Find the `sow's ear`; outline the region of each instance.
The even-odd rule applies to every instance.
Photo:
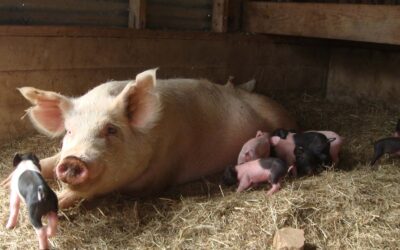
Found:
[[[64,124],[64,113],[68,111],[72,106],[72,102],[66,97],[57,93],[49,91],[45,91],[41,90],[31,87],[23,87],[18,89],[25,98],[30,101],[34,105],[26,111],[30,118],[34,126],[41,132],[47,135],[55,137],[60,135],[65,131]]]
[[[116,98],[116,109],[123,112],[132,127],[144,130],[152,128],[160,116],[161,106],[158,95],[155,93],[156,75],[156,69],[152,69],[143,72],[137,75],[135,81],[131,81]]]

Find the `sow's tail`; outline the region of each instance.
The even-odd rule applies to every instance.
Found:
[[[37,192],[38,196],[38,201],[41,201],[45,199],[45,194],[43,185],[40,185],[38,188],[38,194]]]

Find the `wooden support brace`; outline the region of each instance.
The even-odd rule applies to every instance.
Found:
[[[140,29],[144,29],[146,26],[146,0],[129,0],[129,20],[128,27],[131,28]]]
[[[229,12],[228,8],[228,4],[229,0],[214,0],[213,3],[212,25],[212,31],[215,32],[227,32],[228,28],[228,12]]]
[[[368,42],[392,44],[400,45],[400,6],[392,5],[339,4],[317,3],[282,3],[260,2],[246,2],[244,8],[244,31],[249,32],[319,38],[337,39]]]

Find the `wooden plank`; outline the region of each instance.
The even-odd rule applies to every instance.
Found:
[[[131,28],[140,29],[144,29],[146,26],[146,0],[129,0],[129,18],[128,27]]]
[[[246,2],[244,10],[244,31],[250,32],[307,37],[336,39],[380,43],[400,45],[400,6],[381,5],[335,4],[299,3],[276,3],[254,2]]]
[[[189,40],[214,40],[225,41],[227,38],[231,40],[238,39],[242,41],[247,40],[256,41],[271,41],[270,37],[259,35],[248,36],[248,35],[240,33],[235,33],[223,34],[210,32],[190,31],[165,31],[143,30],[139,30],[122,28],[102,27],[52,26],[31,26],[19,25],[17,26],[13,25],[0,25],[0,37],[78,37],[93,37],[97,38],[101,37],[145,39],[166,39]],[[282,38],[278,40],[290,40]]]
[[[153,39],[107,38],[94,37],[86,38],[64,37],[0,37],[0,71],[23,71],[46,70],[75,69],[112,68],[130,67],[146,65],[152,65],[156,67],[190,65],[194,67],[205,65],[212,67],[220,66],[226,64],[226,53],[215,54],[204,56],[204,51],[222,51],[226,45],[226,42],[217,40],[215,41],[197,39],[189,40],[183,40],[176,38],[165,39],[161,42],[156,35]]]
[[[174,17],[166,18],[155,16],[150,16],[149,14],[147,21],[147,28],[150,29],[173,30],[182,30],[191,31],[195,30],[200,31],[198,30],[205,31],[210,31],[211,27],[211,22],[208,20],[195,19],[185,18]]]
[[[228,24],[228,11],[229,13],[228,4],[229,0],[214,0],[213,3],[212,25],[212,31],[217,32],[227,32]]]

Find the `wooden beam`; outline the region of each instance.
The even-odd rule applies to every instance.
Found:
[[[214,0],[213,3],[212,25],[212,31],[217,32],[227,32],[228,26],[228,11],[229,13],[228,4],[229,0]]]
[[[336,39],[369,42],[400,45],[400,6],[386,5],[339,4],[295,3],[276,3],[254,2],[246,2],[244,9],[244,31],[249,32],[308,37]]]
[[[131,28],[140,29],[144,29],[146,26],[146,0],[129,0],[129,20],[128,27]]]

